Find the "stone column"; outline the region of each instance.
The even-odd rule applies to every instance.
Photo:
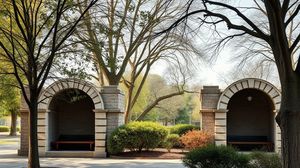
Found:
[[[274,110],[274,128],[275,126],[274,132],[275,136],[274,134],[274,149],[276,153],[281,153],[281,131],[279,126],[276,121],[275,117],[276,117],[279,111],[278,110]]]
[[[95,144],[94,157],[106,157],[106,133],[107,129],[106,128],[107,126],[106,111],[102,109],[96,109],[94,110],[95,114]]]
[[[124,124],[124,104],[125,98],[124,100],[124,95],[118,87],[119,86],[112,85],[114,86],[106,86],[102,88],[100,93],[104,103],[105,114],[102,112],[96,112],[96,116],[97,115],[102,118],[98,123],[99,125],[107,123],[106,124],[106,134],[98,135],[98,137],[103,139],[105,136],[105,140],[107,141],[112,131],[116,128]],[[104,131],[104,128],[98,128],[98,130]],[[103,142],[99,142],[99,144],[103,145]]]
[[[209,110],[205,109],[207,110],[200,110],[200,111],[202,115],[202,121],[201,123],[202,127],[201,127],[203,131],[210,132],[210,133],[214,133],[215,129],[215,114],[213,110]]]
[[[202,130],[212,133],[214,135],[216,140],[216,125],[218,125],[219,124],[214,121],[216,121],[216,117],[219,116],[216,112],[217,110],[218,101],[221,94],[221,92],[218,86],[203,86],[203,88],[201,91],[201,108],[200,112],[202,116],[202,123],[201,121],[202,126]]]
[[[45,156],[46,152],[46,148],[48,148],[48,138],[45,137],[48,135],[48,129],[47,131],[48,126],[47,111],[44,109],[39,109],[38,112],[37,130],[38,136],[38,146],[39,154],[41,157]]]
[[[28,155],[29,145],[29,109],[24,97],[22,93],[21,94],[20,114],[21,120],[20,144],[20,148],[18,151],[18,155],[22,156],[26,156]],[[25,88],[27,96],[29,97],[29,88]]]
[[[21,132],[20,143],[20,149],[18,151],[18,155],[22,156],[26,156],[28,155],[29,141],[29,124],[28,126],[29,119],[29,113],[28,109],[22,109],[20,110],[21,122],[21,127],[20,134]]]
[[[217,110],[215,113],[215,144],[218,145],[227,145],[227,110]]]

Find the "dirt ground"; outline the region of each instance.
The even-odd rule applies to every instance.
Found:
[[[158,148],[150,151],[134,152],[126,151],[122,153],[110,156],[112,158],[123,158],[140,159],[182,159],[187,151],[180,149],[171,149],[171,152],[169,152],[165,149],[161,148]]]

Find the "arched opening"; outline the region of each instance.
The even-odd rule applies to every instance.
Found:
[[[274,131],[275,127],[274,114],[274,105],[270,97],[265,93],[257,89],[244,89],[234,94],[230,99],[228,103],[227,122],[227,143],[236,147],[241,150],[247,151],[252,150],[257,150],[274,151]]]
[[[85,142],[94,142],[95,136],[95,115],[93,111],[95,108],[93,101],[86,93],[78,89],[66,89],[61,91],[54,95],[49,105],[48,124],[48,137],[50,150],[94,150],[94,146],[91,146],[92,143],[82,143]]]

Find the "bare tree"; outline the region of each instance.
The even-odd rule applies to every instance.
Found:
[[[273,81],[277,85],[279,84],[278,73],[273,72],[276,70],[276,66],[271,47],[265,41],[261,40],[249,35],[245,35],[240,38],[236,39],[233,43],[233,47],[235,50],[237,55],[231,59],[234,60],[238,63],[235,73],[240,75],[245,74],[248,76],[255,76],[264,79]],[[267,18],[267,14],[266,10],[263,5],[257,0],[253,0],[253,12],[248,16],[252,18],[253,22],[266,32],[269,32],[269,28]],[[296,36],[299,31],[300,20],[298,18],[294,18],[286,28],[286,33],[289,45],[291,45]],[[296,66],[297,61],[297,57],[299,53],[299,44],[295,49],[292,54],[292,58],[296,60],[294,62]],[[287,17],[290,17],[297,9],[297,5],[293,6],[287,13]]]
[[[174,28],[188,17],[192,15],[201,13],[203,15],[199,17],[202,24],[212,25],[218,28],[216,25],[225,24],[227,27],[233,34],[224,37],[222,41],[223,44],[234,38],[237,38],[246,35],[254,36],[258,41],[264,41],[271,49],[278,71],[282,89],[282,99],[279,113],[276,118],[276,120],[281,129],[283,166],[285,168],[298,168],[300,164],[300,148],[299,144],[300,140],[300,125],[299,121],[300,117],[300,106],[298,105],[300,101],[300,64],[293,58],[293,54],[299,45],[300,38],[299,31],[294,31],[295,35],[293,39],[289,39],[287,35],[288,26],[297,18],[300,10],[300,4],[298,0],[293,1],[285,0],[271,0],[259,1],[261,5],[266,13],[268,24],[268,31],[254,23],[253,18],[248,17],[246,12],[242,10],[246,10],[251,11],[254,4],[250,4],[250,6],[241,8],[238,6],[229,2],[223,2],[208,0],[203,0],[196,10],[190,11],[186,11],[185,15],[173,24],[169,29]],[[188,4],[189,7],[196,3],[192,0]],[[230,16],[235,15],[234,20]],[[295,7],[295,11],[290,11]],[[237,18],[239,19],[237,23]]]
[[[6,72],[6,75],[14,75],[18,83],[18,86],[21,90],[25,100],[29,108],[29,142],[28,165],[29,168],[40,168],[38,149],[37,126],[38,100],[40,94],[47,79],[57,52],[61,49],[62,45],[71,35],[82,18],[89,8],[95,4],[97,0],[90,1],[82,13],[75,13],[72,22],[67,24],[63,19],[62,15],[69,12],[73,5],[66,0],[60,0],[56,1],[54,6],[50,5],[51,1],[45,1],[41,0],[37,1],[30,1],[24,0],[18,1],[14,0],[0,1],[1,15],[1,21],[4,21],[0,26],[0,57],[1,61],[5,62],[12,67],[12,71]]]
[[[176,56],[175,51],[185,54],[181,57],[187,60],[192,58],[192,53],[200,54],[197,49],[193,46],[191,42],[178,34],[173,32],[159,36],[154,36],[156,31],[163,29],[167,22],[174,21],[174,17],[180,13],[181,3],[161,0],[157,1],[148,1],[140,0],[136,1],[128,0],[123,1],[108,1],[105,3],[97,4],[97,8],[88,12],[84,20],[75,33],[73,41],[81,41],[84,48],[91,52],[85,55],[93,62],[97,75],[91,75],[103,86],[106,80],[109,85],[118,85],[122,81],[126,87],[127,92],[126,97],[127,102],[126,107],[125,121],[128,122],[130,118],[130,113],[138,98],[150,71],[153,65],[158,61],[164,59],[170,59]],[[130,74],[128,79],[123,76],[127,69]],[[81,12],[84,4],[77,9]],[[138,83],[137,78],[143,78]]]

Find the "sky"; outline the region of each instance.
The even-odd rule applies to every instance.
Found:
[[[224,77],[227,74],[232,71],[233,65],[229,63],[231,58],[230,55],[233,55],[232,54],[229,48],[222,51],[221,51],[220,55],[216,60],[214,63],[207,63],[203,62],[198,64],[196,69],[195,70],[195,75],[191,81],[192,85],[202,85],[200,86],[209,85],[217,85],[221,87],[219,88],[224,88],[229,85],[225,80]],[[166,67],[164,63],[160,62],[155,65],[154,65],[152,70],[151,71],[152,74],[157,74],[163,77],[166,72]]]
[[[200,86],[209,85],[218,85],[224,89],[233,82],[240,79],[241,77],[233,79],[234,73],[239,72],[236,68],[238,61],[235,61],[234,58],[238,53],[236,48],[231,47],[230,43],[231,43],[236,39],[234,39],[229,42],[229,45],[226,45],[221,51],[218,57],[211,62],[207,63],[203,62],[199,64],[195,70],[195,77],[190,81],[194,85],[202,85]],[[194,40],[199,47],[204,47],[206,43],[213,42],[215,41],[212,38],[211,34],[206,32],[208,30],[202,30],[199,35],[192,38],[199,38]],[[160,62],[155,65],[151,71],[151,73],[158,74],[162,76],[166,73],[165,68],[165,64]],[[277,86],[279,85],[279,82],[275,79],[277,74],[276,70],[270,72],[271,77],[267,80]],[[225,35],[228,31],[226,24],[218,24],[218,30],[223,31]],[[245,1],[236,1],[238,4],[238,6],[251,6],[252,1],[249,2]],[[245,14],[249,16],[253,16],[257,20],[256,15],[252,15],[252,10],[242,10]],[[209,55],[204,50],[204,55],[209,58],[215,55]],[[241,24],[238,19],[233,19],[236,24]],[[250,67],[245,67],[249,69],[254,65],[246,64]],[[245,75],[242,77],[254,77],[250,75],[250,76]],[[237,16],[229,15],[233,18],[237,18]]]

